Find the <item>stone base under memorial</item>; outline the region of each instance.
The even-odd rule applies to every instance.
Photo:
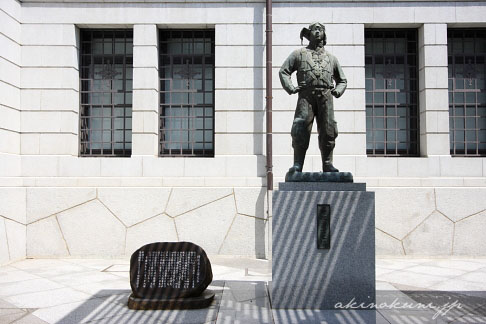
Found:
[[[135,310],[165,310],[188,309],[198,309],[205,308],[209,307],[214,298],[215,294],[212,290],[207,289],[199,296],[195,297],[173,298],[157,298],[152,299],[148,298],[138,298],[130,294],[128,301],[128,308]]]
[[[374,192],[367,192],[363,183],[315,182],[280,183],[279,189],[273,193],[272,250],[272,307],[292,309],[340,309],[351,302],[355,305],[364,305],[357,308],[366,309],[374,308],[375,300],[375,223]],[[318,248],[318,238],[323,239],[322,230],[318,231],[319,221],[317,215],[319,210],[327,210],[328,225],[324,237],[329,240]],[[321,248],[329,245],[329,249]]]

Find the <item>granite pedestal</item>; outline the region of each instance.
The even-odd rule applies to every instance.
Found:
[[[375,286],[375,225],[374,192],[367,192],[365,183],[335,183],[329,182],[295,183],[281,183],[273,195],[272,274],[272,307],[291,309],[340,309],[349,304],[355,309],[373,309],[376,301]],[[317,249],[317,215],[318,205],[329,205],[330,213],[330,249]]]

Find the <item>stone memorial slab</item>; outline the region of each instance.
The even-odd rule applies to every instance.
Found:
[[[145,245],[133,253],[130,260],[130,283],[132,290],[127,306],[132,309],[174,309],[203,308],[209,306],[214,297],[214,292],[206,289],[212,280],[212,271],[210,263],[204,250],[195,244],[188,242],[159,242]]]

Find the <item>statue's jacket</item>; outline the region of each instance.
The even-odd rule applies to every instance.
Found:
[[[336,93],[336,97],[340,97],[344,92],[347,86],[347,81],[343,71],[336,57],[323,49],[318,51],[307,48],[301,48],[291,53],[282,66],[279,73],[281,83],[284,89],[290,94],[295,93],[295,87],[292,83],[291,78],[292,73],[297,72],[297,80],[301,89],[294,119],[294,127],[297,120],[306,119],[306,110],[308,105],[304,102],[316,102],[314,109],[320,110],[322,121],[322,129],[329,137],[334,138],[337,136],[337,124],[334,117],[333,99],[330,90],[334,89]],[[312,120],[308,120],[311,124],[308,126],[312,127]]]
[[[347,85],[347,81],[343,71],[336,57],[323,49],[322,51],[316,51],[306,48],[301,48],[291,53],[282,66],[279,73],[281,82],[284,89],[291,95],[295,88],[291,80],[291,74],[297,70],[297,80],[299,85],[305,85],[306,88],[317,88],[330,89],[334,88],[339,98],[345,90]],[[334,87],[333,78],[336,83]]]

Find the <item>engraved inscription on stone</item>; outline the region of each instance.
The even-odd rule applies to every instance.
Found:
[[[170,298],[181,297],[196,296],[202,293],[207,287],[212,280],[212,272],[210,262],[202,248],[190,242],[159,242],[145,245],[133,253],[130,263],[130,282],[134,295],[139,298],[170,297]]]
[[[199,281],[200,257],[195,251],[140,251],[137,261],[138,273],[136,283],[136,287],[151,288],[168,288],[166,287],[187,289],[190,288],[195,288],[195,284]]]
[[[317,249],[330,249],[330,213],[330,205],[326,204],[318,204],[317,207]]]

